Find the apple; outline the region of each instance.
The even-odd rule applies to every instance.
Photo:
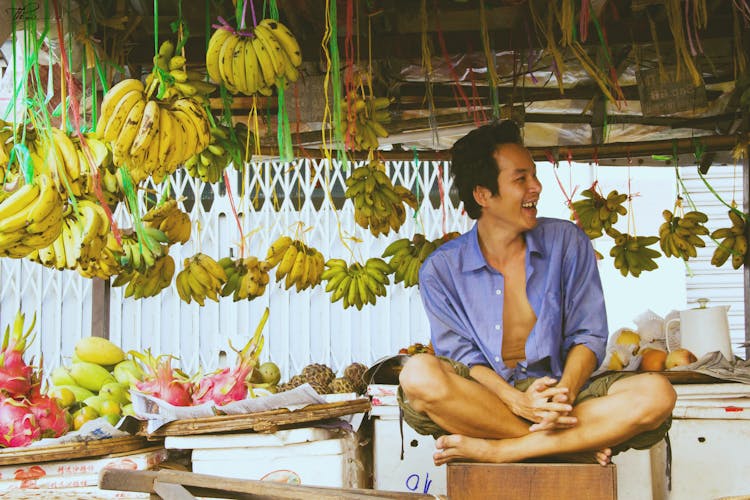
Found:
[[[667,352],[663,350],[654,348],[646,348],[641,351],[641,362],[640,369],[644,371],[663,371],[665,368],[665,361],[667,357]]]
[[[696,356],[688,350],[683,348],[679,348],[681,349],[676,349],[668,353],[666,357],[665,364],[666,369],[670,369],[679,366],[687,365],[692,363],[697,360]]]

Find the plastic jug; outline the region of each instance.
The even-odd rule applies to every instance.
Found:
[[[679,319],[675,318],[666,322],[665,327],[667,343],[667,350],[670,351],[679,347],[674,345],[670,346],[669,338],[670,325],[679,322],[680,340],[680,347],[687,349],[693,353],[699,359],[709,352],[720,351],[727,360],[733,360],[727,314],[729,306],[722,306],[706,307],[709,299],[698,299],[699,307],[692,309],[679,311]]]

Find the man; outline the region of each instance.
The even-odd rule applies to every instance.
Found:
[[[399,396],[405,419],[416,431],[437,437],[434,461],[439,465],[458,458],[487,462],[514,462],[532,458],[554,456],[579,460],[582,454],[606,466],[612,454],[631,447],[642,449],[656,444],[668,430],[676,395],[667,379],[657,374],[616,373],[590,382],[589,378],[604,356],[608,332],[603,294],[592,245],[586,235],[570,221],[537,217],[536,205],[542,188],[530,153],[523,147],[519,128],[508,121],[479,127],[457,142],[452,151],[451,173],[468,216],[478,221],[470,231],[440,247],[427,259],[420,270],[420,292],[428,317],[436,356],[421,354],[412,357],[401,372]]]

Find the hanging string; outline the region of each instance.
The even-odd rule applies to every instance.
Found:
[[[580,38],[582,42],[586,42],[588,37],[588,27],[590,19],[591,0],[581,0],[581,10],[579,16],[579,28]]]
[[[228,174],[226,170],[224,170],[223,175],[225,185],[227,192],[227,197],[230,202],[230,206],[234,217],[237,224],[240,235],[240,259],[244,259],[245,238],[241,222],[235,204],[233,195],[231,189],[231,183],[229,179]]]
[[[428,109],[428,121],[432,134],[433,145],[438,148],[439,142],[438,126],[434,101],[432,79],[432,59],[428,36],[428,20],[427,15],[426,0],[421,0],[420,7],[421,41],[421,64],[424,72],[426,89],[425,94],[425,99]]]
[[[499,100],[498,89],[499,81],[495,65],[495,55],[493,50],[491,49],[488,30],[484,0],[480,0],[480,23],[482,43],[487,65],[489,90],[492,107],[492,116],[495,120],[500,118]]]
[[[477,127],[481,125],[475,110],[465,93],[461,84],[460,79],[446,46],[445,38],[441,27],[440,18],[440,14],[437,0],[433,0],[433,9],[437,14],[435,18],[438,40],[443,57],[448,67],[452,79],[454,83],[451,87],[458,107],[460,107],[462,101],[468,113],[473,116],[474,122]]]
[[[685,40],[685,34],[682,27],[682,20],[680,4],[680,0],[664,0],[668,24],[673,36],[675,48],[677,52],[677,59],[676,80],[680,81],[681,69],[683,65],[687,68],[688,73],[692,79],[695,86],[699,86],[702,82],[701,74],[696,67]]]
[[[559,176],[558,172],[559,162],[556,155],[555,156],[551,150],[546,150],[544,152],[548,162],[553,165],[553,172],[561,192],[565,200],[565,205],[572,213],[577,225],[581,226],[580,219],[573,204],[572,198],[575,194],[577,187],[573,189],[569,196]]]

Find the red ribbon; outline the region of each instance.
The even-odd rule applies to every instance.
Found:
[[[61,70],[61,77],[66,79],[70,93],[71,110],[73,117],[74,132],[80,141],[82,151],[87,161],[93,181],[94,189],[94,194],[104,210],[110,223],[111,229],[118,244],[121,244],[121,235],[112,213],[105,199],[101,189],[99,173],[85,138],[80,130],[80,124],[79,105],[74,90],[75,89],[72,75],[68,69],[67,52],[65,46],[65,39],[62,24],[62,20],[58,0],[53,0],[53,5],[55,12],[61,60],[60,64]]]

